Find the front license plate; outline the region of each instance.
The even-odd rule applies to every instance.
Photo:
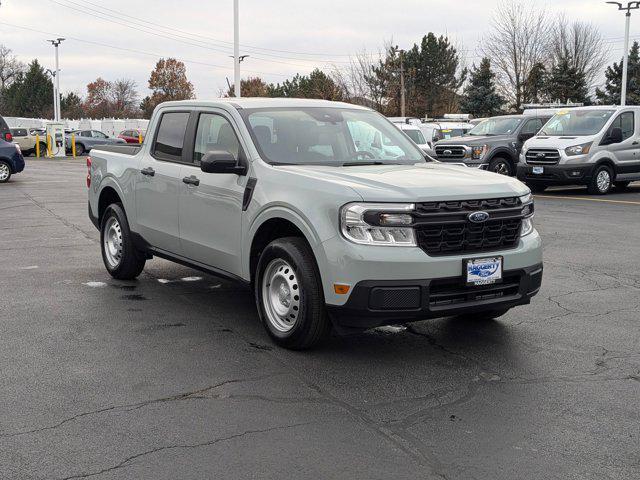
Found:
[[[473,285],[477,286],[482,285],[486,285],[496,283],[502,280],[503,262],[503,257],[491,257],[487,258],[470,259],[466,260],[466,265],[467,285]]]
[[[533,166],[532,173],[535,174],[543,174],[544,172],[544,167],[540,166],[535,166],[534,168]]]

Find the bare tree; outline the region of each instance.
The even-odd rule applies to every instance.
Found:
[[[131,79],[122,78],[111,83],[110,94],[116,118],[117,117],[125,117],[130,116],[135,113],[137,113],[139,101],[136,82]]]
[[[545,11],[537,9],[530,4],[512,2],[507,0],[503,0],[499,5],[491,24],[490,32],[485,38],[481,49],[483,54],[490,59],[498,74],[497,78],[501,93],[517,111],[527,100],[527,81],[531,72],[537,64],[547,65],[549,54],[548,45],[551,31],[553,27],[551,20]]]
[[[375,73],[374,69],[380,58],[384,58],[387,53],[369,53],[365,50],[362,51],[350,57],[349,62],[346,66],[337,67],[335,64],[331,77],[341,91],[344,99],[351,103],[363,105],[381,110],[386,102],[386,89],[381,87]]]
[[[583,73],[589,90],[592,91],[599,80],[607,61],[607,54],[602,35],[595,25],[579,21],[569,22],[563,13],[556,19],[551,36],[551,45],[552,64],[556,65],[567,59],[570,68],[574,68],[578,72]]]
[[[22,62],[18,61],[15,55],[12,55],[12,50],[1,44],[0,45],[0,92],[3,91],[10,86],[20,73],[24,72],[26,68]]]

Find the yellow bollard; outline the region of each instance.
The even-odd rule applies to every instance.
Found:
[[[39,158],[40,158],[40,139],[39,135],[36,135],[36,143],[35,147],[36,151],[36,157]]]
[[[51,140],[51,136],[47,134],[47,154],[48,158],[52,158],[52,149]]]
[[[74,159],[76,156],[76,149],[75,138],[75,134],[72,134],[71,137],[71,139],[72,155]]]
[[[139,144],[142,144],[143,143],[143,139],[142,134],[143,133],[139,132]]]

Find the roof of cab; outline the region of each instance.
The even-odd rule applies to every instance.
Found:
[[[344,108],[366,110],[370,110],[369,108],[357,105],[347,103],[316,99],[288,98],[252,97],[235,98],[221,98],[209,100],[186,100],[166,102],[160,105],[164,107],[195,106],[207,106],[211,107],[225,105],[231,105],[238,109],[267,108],[289,107],[290,108],[321,107],[330,108]]]

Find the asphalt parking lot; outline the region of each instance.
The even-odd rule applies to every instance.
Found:
[[[274,348],[257,320],[250,291],[234,284],[155,258],[137,282],[112,281],[103,267],[98,243],[99,235],[87,217],[84,162],[80,160],[27,160],[27,170],[0,187],[0,306],[0,405],[0,479],[122,479],[283,478],[442,479],[640,479],[640,184],[605,197],[588,197],[583,189],[555,189],[537,197],[536,225],[544,238],[545,274],[542,290],[531,305],[514,309],[498,321],[483,323],[451,318],[414,323],[407,329],[368,332],[358,336],[334,339],[322,349],[303,353]]]

